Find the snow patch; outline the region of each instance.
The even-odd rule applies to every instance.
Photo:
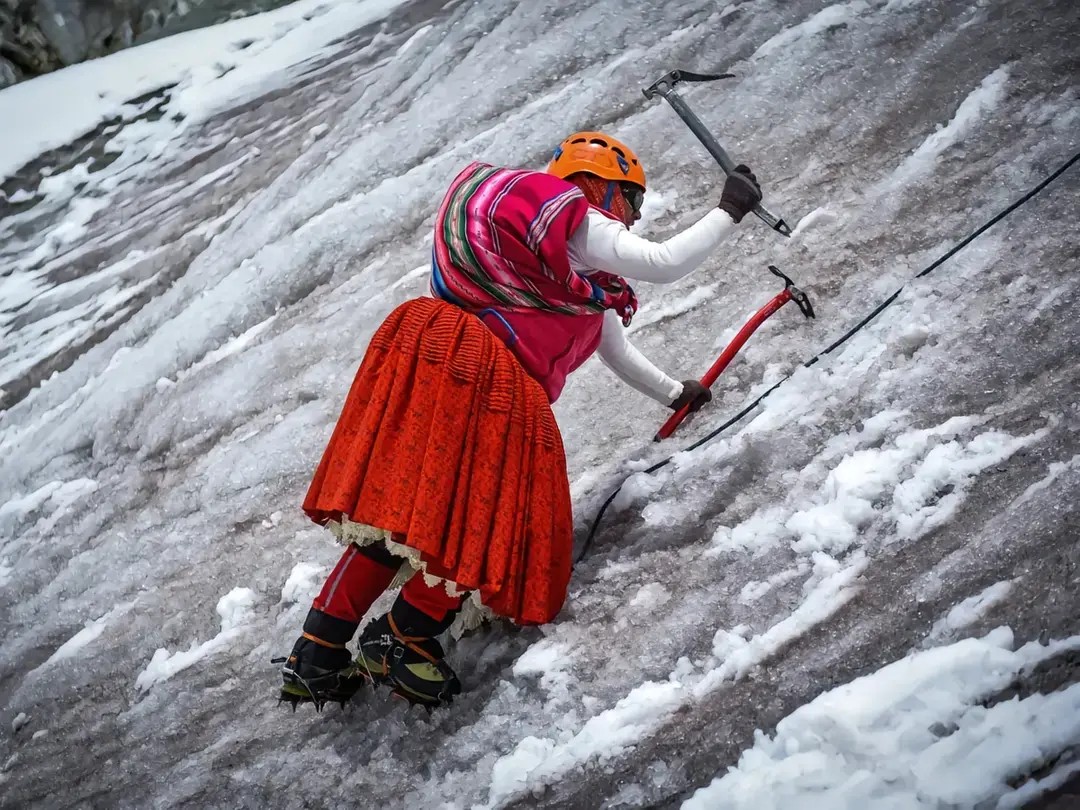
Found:
[[[854,0],[853,2],[838,4],[826,7],[802,22],[784,30],[772,37],[760,46],[751,58],[759,58],[773,54],[780,50],[789,51],[792,46],[801,40],[809,39],[835,26],[844,24],[857,17],[858,14],[868,9],[867,3],[862,0]]]
[[[185,32],[124,50],[8,87],[0,95],[0,120],[19,121],[19,127],[7,129],[0,161],[0,179],[8,176],[38,154],[70,142],[112,116],[132,114],[128,100],[175,84],[165,118],[144,129],[143,139],[156,140],[169,138],[168,130],[178,129],[254,92],[287,78],[287,68],[318,54],[321,49],[351,31],[387,16],[406,0],[301,0],[284,7],[206,28]],[[176,112],[188,117],[182,126],[172,119]],[[245,48],[236,48],[238,42],[249,43]]]
[[[635,316],[627,330],[629,335],[647,327],[688,312],[709,301],[715,299],[719,282],[713,284],[698,286],[687,294],[675,300],[660,306],[652,306],[644,307]]]
[[[746,583],[740,591],[739,602],[745,605],[750,605],[759,600],[775,588],[795,579],[799,576],[806,573],[809,568],[807,564],[803,563],[794,568],[778,572],[764,581],[753,581]]]
[[[512,670],[515,677],[540,675],[540,687],[552,697],[565,697],[569,695],[570,676],[568,670],[575,657],[569,644],[549,638],[545,638],[529,647],[516,661]]]
[[[67,214],[45,235],[41,243],[22,264],[30,266],[46,261],[64,248],[80,240],[86,234],[88,225],[98,212],[108,207],[108,202],[105,198],[84,196],[71,200]],[[65,182],[64,189],[68,188]]]
[[[1047,475],[1038,481],[1026,488],[1024,492],[1013,501],[1010,508],[1014,508],[1028,502],[1037,494],[1047,489],[1059,478],[1064,474],[1075,469],[1080,469],[1080,453],[1063,462],[1054,462],[1049,465]]]
[[[395,53],[395,56],[400,56],[409,50],[422,39],[431,31],[433,26],[429,24],[421,27],[401,45],[400,45]]]
[[[318,593],[321,575],[327,569],[323,566],[299,561],[292,569],[282,588],[280,600],[282,604],[306,603],[314,598]]]
[[[61,481],[49,482],[33,492],[0,505],[0,520],[9,519],[20,520],[40,510],[52,513],[68,508],[83,497],[97,490],[98,486],[96,482],[90,479],[83,478],[65,482]]]
[[[953,438],[977,420],[955,417],[933,428],[909,431],[896,437],[890,446],[857,450],[843,457],[829,473],[809,507],[795,511],[782,526],[797,538],[790,547],[799,554],[821,551],[836,555],[859,543],[862,529],[885,513],[894,523],[898,539],[913,540],[948,521],[960,506],[973,479],[984,470],[1003,461],[1017,451],[1041,440],[1048,433],[1045,428],[1026,436],[1014,437],[994,430],[978,435],[966,443]],[[714,549],[735,549],[749,541],[736,541],[736,531],[720,528],[714,538]],[[743,530],[742,537],[756,538],[759,533],[775,541],[781,533],[775,524],[764,530],[754,525]],[[774,510],[770,524],[780,516]]]
[[[791,640],[830,616],[856,594],[855,580],[866,567],[866,558],[856,556],[851,563],[820,582],[792,614],[760,635],[749,638],[750,627],[741,626],[730,632],[721,630],[714,641],[714,653],[724,658],[720,664],[700,678],[694,679],[685,659],[680,661],[679,670],[665,683],[647,682],[636,688],[612,707],[590,718],[579,731],[563,741],[529,736],[519,742],[513,751],[497,760],[493,769],[487,810],[503,807],[513,800],[557,781],[572,770],[594,760],[601,765],[637,741],[654,733],[679,707],[709,694],[728,680],[739,678]],[[541,643],[521,672],[542,670],[553,663],[558,648]]]
[[[315,142],[321,139],[330,129],[329,124],[323,123],[310,128],[301,145],[301,150],[306,150],[313,146]]]
[[[265,320],[251,327],[239,335],[232,338],[217,348],[208,352],[188,369],[177,374],[177,379],[182,380],[231,356],[236,355],[255,342],[258,337],[267,331],[279,316],[275,314]]]
[[[1074,743],[1080,733],[1080,683],[1052,694],[1002,702],[986,709],[978,702],[1009,684],[1019,671],[1067,647],[1080,647],[1080,637],[1045,647],[1033,643],[1012,652],[1012,631],[1001,627],[981,639],[967,639],[949,646],[922,651],[823,694],[781,720],[772,736],[756,731],[754,747],[743,752],[737,766],[683,803],[682,810],[761,810],[794,807],[820,807],[832,810],[882,810],[901,807],[974,806],[1012,794],[1006,782]]]
[[[617,756],[628,746],[651,733],[682,703],[685,689],[679,684],[646,682],[635,689],[611,708],[591,718],[580,731],[562,743],[530,736],[522,740],[511,753],[500,758],[494,765],[488,803],[482,806],[486,810],[494,810],[506,806],[512,800],[557,781],[575,768],[594,760],[601,765],[610,758]]]
[[[146,691],[215,652],[225,649],[235,641],[254,617],[252,609],[256,601],[256,595],[250,588],[236,587],[217,602],[216,610],[221,619],[221,631],[213,638],[201,644],[194,644],[186,651],[171,653],[162,647],[158,649],[147,666],[136,678],[136,687],[141,691]]]
[[[993,584],[977,594],[964,600],[953,607],[945,617],[934,624],[925,643],[930,645],[948,637],[956,631],[973,625],[990,611],[993,607],[1006,599],[1013,589],[1015,580],[1008,580]]]
[[[65,642],[42,664],[43,668],[74,657],[96,639],[101,636],[110,622],[114,619],[125,614],[134,606],[135,601],[120,604],[97,619],[87,623],[85,627]]]
[[[892,513],[900,538],[915,539],[942,525],[952,518],[963,499],[972,480],[984,470],[1003,461],[1019,450],[1038,442],[1047,435],[1048,429],[1044,428],[1028,436],[1015,438],[1004,433],[993,431],[979,435],[965,445],[955,441],[932,448],[910,477],[894,490]]]
[[[1073,774],[1080,772],[1080,759],[1058,767],[1049,775],[1042,779],[1031,779],[1015,790],[1002,796],[997,802],[996,810],[1017,810],[1028,805],[1036,798],[1046,792],[1054,790],[1064,785]]]
[[[886,191],[910,182],[933,171],[937,161],[948,149],[963,142],[985,115],[1001,104],[1009,76],[1009,68],[1003,65],[986,77],[961,103],[953,117],[948,123],[926,138],[923,142],[892,174],[886,184]]]
[[[784,522],[788,515],[788,511],[781,507],[769,507],[754,513],[751,517],[735,526],[719,526],[713,534],[710,545],[704,554],[708,557],[714,557],[725,553],[752,551],[757,557],[765,553],[788,535]]]
[[[671,600],[671,595],[661,583],[655,582],[643,586],[637,591],[629,603],[630,608],[639,608],[651,610],[661,607]]]
[[[820,581],[792,613],[762,633],[747,639],[747,628],[743,627],[730,631],[720,630],[713,639],[714,654],[721,662],[710,670],[693,688],[694,697],[701,698],[718,688],[725,681],[739,679],[786,644],[827,619],[853,598],[858,592],[856,581],[869,564],[868,558],[861,554],[852,555],[850,563]]]
[[[839,220],[839,215],[827,208],[820,207],[814,209],[801,218],[793,230],[790,238],[794,240],[819,226]]]

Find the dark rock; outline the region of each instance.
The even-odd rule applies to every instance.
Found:
[[[133,44],[137,36],[158,31],[163,22],[176,12],[177,0],[0,0],[0,86],[118,51]]]
[[[0,89],[15,83],[21,79],[21,73],[16,66],[0,55]]]

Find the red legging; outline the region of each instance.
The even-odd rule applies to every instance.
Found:
[[[397,570],[371,558],[355,544],[350,544],[326,581],[320,593],[313,602],[314,608],[336,618],[358,624],[375,601],[391,583]],[[448,613],[460,607],[463,596],[449,597],[442,581],[431,588],[425,584],[423,575],[418,573],[402,588],[401,595],[410,604],[439,623],[445,620]]]

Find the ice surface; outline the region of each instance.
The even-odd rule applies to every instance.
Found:
[[[6,718],[23,712],[50,735],[2,740],[3,795],[17,805],[40,801],[40,786],[121,806],[288,804],[336,805],[353,796],[384,807],[649,806],[681,801],[754,749],[753,730],[784,742],[798,730],[774,721],[860,674],[899,702],[840,704],[841,732],[811,711],[806,722],[838,746],[869,734],[865,760],[813,749],[829,779],[906,760],[920,769],[884,785],[904,807],[923,783],[942,801],[977,793],[970,756],[996,732],[1017,742],[993,768],[1022,777],[1064,751],[1045,718],[1066,711],[1074,693],[1034,684],[1020,699],[981,710],[974,692],[1020,660],[990,636],[918,661],[903,699],[893,675],[871,675],[923,645],[958,641],[989,618],[1014,627],[1017,640],[1075,634],[1075,589],[1070,589],[1077,486],[1075,232],[1060,225],[1080,204],[1072,173],[905,293],[863,330],[810,368],[801,366],[899,286],[1080,148],[1073,44],[1078,12],[1065,2],[896,3],[514,2],[307,4],[304,0],[275,12],[162,42],[0,92],[0,108],[25,107],[26,131],[0,135],[4,164],[119,113],[110,130],[7,183],[0,224],[0,489],[0,693]],[[632,339],[661,368],[679,378],[701,374],[747,317],[783,286],[765,268],[777,263],[813,298],[816,322],[785,306],[753,337],[714,388],[714,401],[663,444],[650,441],[669,412],[628,390],[593,360],[573,376],[555,409],[566,447],[578,538],[616,485],[633,472],[572,578],[565,610],[546,628],[488,627],[447,646],[466,689],[451,711],[426,715],[365,692],[352,714],[275,713],[280,671],[268,659],[287,654],[339,547],[298,509],[373,330],[396,305],[427,288],[431,217],[448,180],[470,159],[540,167],[567,131],[596,125],[633,144],[646,161],[650,188],[638,232],[665,237],[717,204],[724,177],[666,104],[644,101],[639,89],[672,68],[731,68],[737,79],[685,88],[685,97],[733,156],[754,166],[771,206],[800,228],[784,241],[750,217],[701,269],[674,286],[642,285]],[[679,452],[790,373],[790,377],[739,424],[693,451]],[[71,98],[48,122],[19,98]],[[954,751],[924,733],[959,716]],[[803,763],[795,750],[773,758],[797,782]],[[127,105],[130,95],[175,80],[168,93]],[[987,779],[990,801],[1013,794]]]

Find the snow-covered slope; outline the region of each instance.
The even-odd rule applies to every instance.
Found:
[[[0,92],[0,119],[24,123],[0,132],[0,611],[1,807],[680,807],[1012,807],[1064,781],[1076,766],[1079,440],[1078,240],[1069,222],[1080,204],[1077,168],[935,272],[909,285],[891,308],[817,365],[799,367],[918,271],[1080,150],[1080,83],[1074,67],[1080,8],[1068,2],[914,0],[546,3],[305,0],[275,12],[133,49]],[[555,624],[523,630],[498,624],[461,639],[449,654],[468,691],[451,710],[430,715],[369,694],[346,713],[285,712],[273,703],[281,677],[268,659],[288,651],[315,590],[340,551],[298,508],[371,332],[395,305],[425,289],[432,212],[447,182],[470,159],[539,167],[567,131],[607,127],[644,156],[651,186],[643,233],[667,235],[717,202],[723,176],[670,109],[639,91],[671,68],[732,70],[738,78],[683,93],[731,153],[755,168],[770,208],[801,226],[787,242],[751,217],[699,272],[669,288],[644,285],[632,339],[676,377],[700,375],[747,317],[780,289],[765,267],[775,262],[813,296],[816,322],[787,307],[765,324],[717,384],[714,403],[660,446],[650,440],[667,414],[589,361],[558,402],[581,535],[605,498],[627,476]],[[743,422],[654,474],[639,471],[689,444],[790,372],[794,374]]]

